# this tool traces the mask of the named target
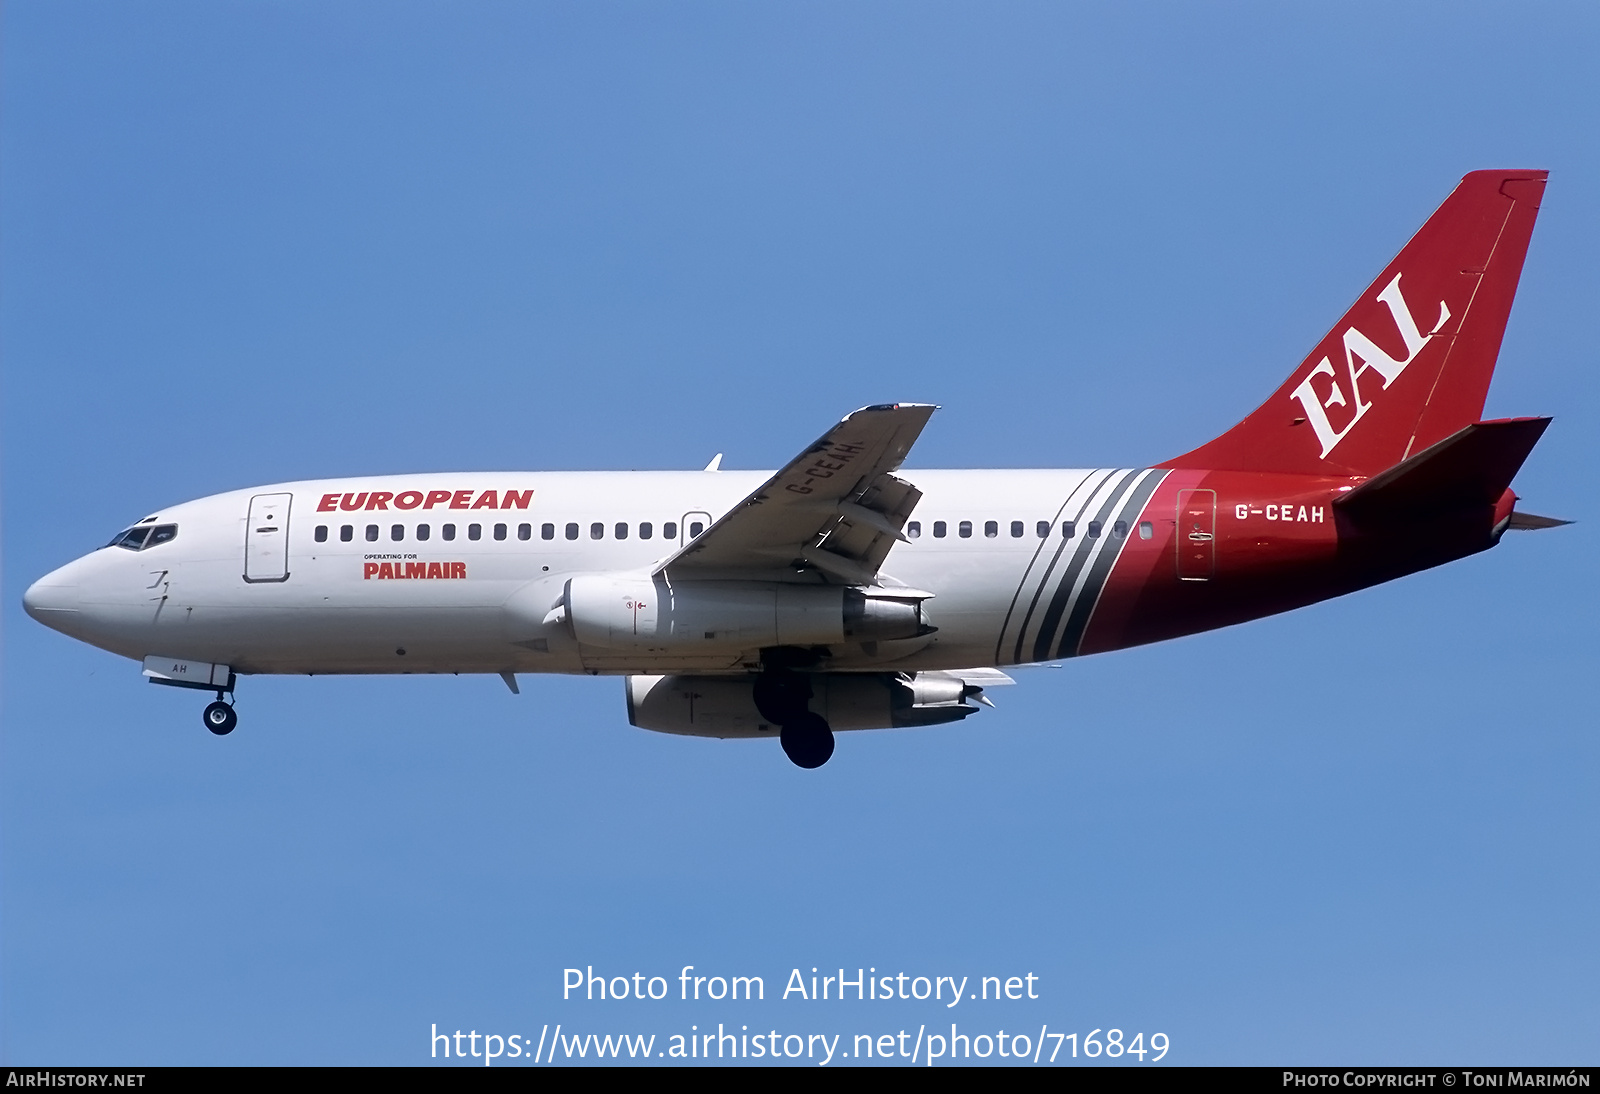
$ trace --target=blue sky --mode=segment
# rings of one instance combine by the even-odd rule
[[[1583,4],[790,4],[22,3],[0,15],[0,348],[3,359],[3,772],[0,776],[0,1056],[17,1064],[427,1063],[430,1027],[537,1036],[541,1027],[667,1035],[723,1024],[851,1035],[935,1027],[1165,1032],[1179,1063],[1595,1063],[1600,1050],[1596,697],[1594,254],[1600,245],[1600,14]],[[950,728],[847,736],[821,772],[793,770],[773,745],[672,739],[629,728],[618,680],[433,678],[245,680],[238,733],[211,739],[193,695],[145,685],[136,666],[44,630],[20,612],[25,585],[158,506],[237,487],[324,475],[457,469],[696,468],[720,450],[728,467],[775,467],[850,408],[893,399],[941,403],[913,466],[1135,466],[1180,453],[1229,426],[1271,391],[1468,169],[1543,166],[1552,174],[1486,413],[1557,416],[1516,483],[1527,508],[1580,523],[1342,600],[1222,632],[1020,673],[998,708]],[[956,1013],[923,1002],[807,1004],[775,998],[793,967],[970,976],[1037,974],[1040,997]],[[561,1001],[564,967],[675,977],[683,965],[766,979],[759,1005]]]

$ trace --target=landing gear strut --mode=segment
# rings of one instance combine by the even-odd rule
[[[808,705],[813,692],[806,676],[786,668],[769,667],[756,678],[753,685],[753,699],[762,717],[781,727],[780,742],[785,753],[794,764],[805,769],[815,769],[826,763],[833,753],[835,744],[830,726],[822,716],[810,711]]]
[[[212,733],[220,736],[228,734],[236,727],[238,719],[237,714],[233,707],[221,699],[219,694],[219,698],[207,706],[203,713],[204,724]]]

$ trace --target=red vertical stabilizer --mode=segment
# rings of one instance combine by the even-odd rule
[[[1159,466],[1172,468],[1276,472],[1362,477],[1376,474],[1462,430],[1480,418],[1546,180],[1546,171],[1486,170],[1469,174],[1279,389],[1250,416],[1217,439]]]

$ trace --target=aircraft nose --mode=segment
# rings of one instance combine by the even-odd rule
[[[28,588],[23,597],[23,606],[28,615],[52,629],[60,629],[78,615],[79,609],[80,586],[63,568],[43,577]]]

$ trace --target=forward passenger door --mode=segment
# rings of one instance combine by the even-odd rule
[[[251,583],[285,582],[289,575],[287,551],[292,493],[259,494],[250,499],[246,530],[244,580]]]

